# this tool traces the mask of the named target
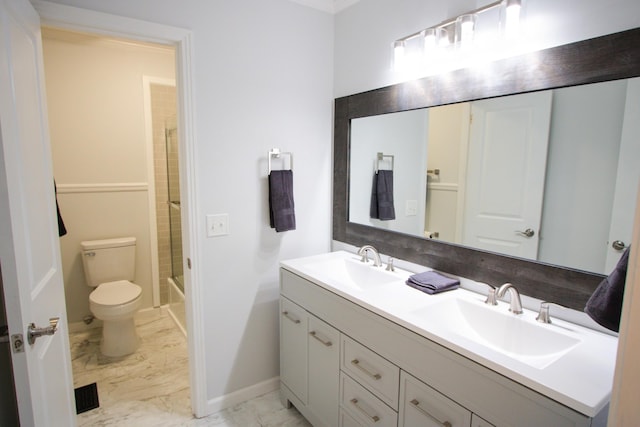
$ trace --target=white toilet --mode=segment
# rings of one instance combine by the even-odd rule
[[[141,305],[142,288],[131,282],[135,276],[135,257],[136,239],[131,237],[109,239],[81,242],[83,263],[85,275],[88,286],[95,288],[89,296],[91,313],[98,319],[103,320],[103,333],[100,347],[102,354],[112,357],[118,357],[133,353],[138,348],[139,340],[135,327],[134,316]]]

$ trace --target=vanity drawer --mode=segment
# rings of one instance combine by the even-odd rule
[[[339,418],[339,427],[360,427],[363,425],[357,421],[347,412],[343,409],[340,409]]]
[[[343,335],[342,337],[341,356],[341,369],[361,384],[366,387],[380,398],[384,402],[395,410],[398,410],[398,390],[400,371],[398,367],[382,357],[348,337]]]
[[[401,377],[400,395],[401,400],[400,419],[400,427],[406,427],[423,426],[427,425],[455,427],[466,427],[471,425],[472,416],[471,412],[405,372],[402,372]]]
[[[389,427],[397,427],[397,412],[388,406],[374,395],[343,372],[340,375],[340,401],[341,411],[345,412],[353,418],[350,422],[356,421],[357,425],[364,426]]]

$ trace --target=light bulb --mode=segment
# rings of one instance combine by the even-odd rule
[[[503,0],[503,17],[504,37],[507,39],[512,39],[518,36],[520,30],[520,26],[522,6],[521,0]]]
[[[432,50],[436,48],[437,44],[436,28],[430,28],[423,31],[424,49],[427,52]]]
[[[394,68],[398,71],[403,70],[405,63],[405,42],[401,40],[395,41],[393,46]]]
[[[465,14],[467,15],[462,15],[456,19],[456,40],[462,48],[468,45],[473,42],[474,35],[476,16],[475,14]]]

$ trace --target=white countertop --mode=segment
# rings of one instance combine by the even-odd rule
[[[541,328],[552,328],[557,332],[577,338],[579,342],[558,359],[541,369],[532,366],[498,351],[451,333],[440,325],[423,321],[414,313],[431,305],[443,303],[454,298],[483,303],[485,296],[461,288],[435,295],[429,295],[407,286],[404,281],[413,273],[396,268],[397,281],[365,290],[343,285],[328,272],[321,272],[308,267],[315,262],[337,258],[360,259],[357,255],[344,251],[339,251],[310,257],[281,261],[282,267],[308,280],[420,335],[443,346],[589,417],[597,415],[610,401],[615,366],[618,338],[552,317],[552,324],[539,324],[535,319],[538,313],[525,309],[519,318],[526,322],[532,322]],[[500,302],[494,309],[508,311],[509,303]]]

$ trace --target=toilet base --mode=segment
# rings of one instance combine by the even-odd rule
[[[109,357],[119,357],[134,353],[139,345],[139,341],[133,317],[119,320],[104,320],[103,325],[102,340],[101,338],[100,349],[102,354]]]

